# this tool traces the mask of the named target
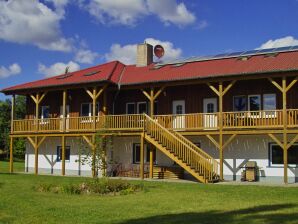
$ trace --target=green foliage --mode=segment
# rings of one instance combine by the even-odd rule
[[[108,195],[124,195],[131,194],[143,190],[143,184],[134,184],[127,181],[121,180],[113,180],[106,178],[100,179],[93,179],[93,180],[80,183],[72,183],[65,185],[57,185],[50,183],[51,184],[43,183],[39,184],[34,187],[35,190],[39,192],[65,193],[68,194],[85,194]]]
[[[111,148],[113,145],[112,137],[110,136],[106,136],[104,131],[100,129],[95,135],[95,152],[93,155],[93,150],[90,150],[90,148],[83,139],[81,139],[79,144],[80,154],[82,155],[79,160],[75,161],[80,163],[83,165],[89,165],[91,168],[94,167],[94,171],[95,175],[94,177],[98,177],[98,174],[100,170],[104,171],[101,175],[106,176],[107,162],[108,164],[106,152],[107,148]]]
[[[5,156],[8,157],[9,149],[9,143],[10,145],[9,137],[11,122],[11,100],[9,99],[4,100],[6,101],[0,101],[0,150],[2,153],[2,157],[0,154],[0,158]],[[25,118],[26,110],[26,98],[23,96],[16,96],[15,103],[15,118],[18,119],[23,119]],[[25,148],[25,143],[24,139],[19,138],[14,140],[14,151],[16,156],[20,158],[24,158]]]

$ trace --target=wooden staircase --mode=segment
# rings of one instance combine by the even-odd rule
[[[216,182],[219,180],[218,169],[218,162],[200,148],[184,137],[180,134],[174,131],[170,131],[164,127],[156,121],[149,117],[148,115],[144,114],[144,127],[145,139],[157,148],[174,161],[195,178],[199,181],[203,183],[207,183]]]

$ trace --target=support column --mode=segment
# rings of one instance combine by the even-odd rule
[[[15,132],[14,131],[14,126],[15,112],[15,95],[12,95],[11,104],[11,133]]]
[[[62,108],[63,106],[62,111],[63,120],[62,124],[63,126],[62,129],[64,133],[66,130],[66,112],[67,96],[67,90],[63,90],[63,103]]]
[[[46,96],[47,92],[44,92],[41,96],[40,93],[37,93],[36,96],[32,95],[30,95],[30,96],[35,103],[35,116],[36,132],[38,132],[39,126],[39,121],[38,123],[39,115],[39,106],[41,102],[44,98]]]
[[[65,174],[65,143],[66,141],[65,136],[60,137],[62,138],[61,140],[62,142],[61,147],[62,145],[61,149],[62,147],[61,151],[62,155],[62,173],[61,173],[63,177]]]
[[[294,85],[298,80],[297,76],[294,80],[293,79],[289,85],[287,85],[287,81],[285,76],[283,77],[282,78],[282,85],[279,84],[271,78],[268,78],[271,83],[278,89],[280,90],[282,94],[283,106],[282,110],[283,116],[283,134],[283,141],[282,145],[280,142],[280,146],[281,146],[283,150],[284,170],[284,183],[287,184],[288,182],[288,149],[293,142],[292,141],[289,145],[288,142],[288,131],[287,108],[287,93]],[[272,134],[270,134],[271,138],[274,138]]]
[[[224,96],[235,83],[237,81],[233,80],[228,86],[224,88],[223,86],[223,82],[222,81],[220,82],[219,83],[218,89],[213,86],[209,83],[208,84],[208,85],[213,92],[217,95],[219,100],[218,104],[219,106],[218,119],[219,139],[218,143],[215,141],[217,143],[217,147],[219,151],[220,167],[220,180],[222,180],[224,179],[223,172],[224,154],[223,149],[224,151],[223,136],[223,98]]]
[[[143,179],[144,179],[144,133],[141,134],[140,145],[140,178]]]
[[[38,138],[39,137],[35,136],[35,142],[34,140],[35,144],[34,146],[35,154],[35,175],[39,174],[38,173],[38,145],[37,147],[38,142]]]
[[[165,86],[163,86],[155,93],[154,94],[154,89],[152,86],[150,89],[150,94],[149,94],[144,90],[142,90],[143,93],[149,101],[150,103],[150,117],[153,118],[154,116],[154,103],[156,99],[161,93],[164,90]],[[154,156],[154,146],[152,145],[150,145],[150,151],[149,174],[149,178],[153,178],[153,172],[154,160],[153,162]]]
[[[14,169],[12,168],[14,168],[13,163],[13,138],[11,135],[10,140],[10,173],[13,173]]]
[[[283,151],[284,169],[284,183],[287,184],[288,182],[288,158],[287,141],[288,143],[287,136],[287,110],[286,112],[287,106],[287,92],[286,87],[287,89],[286,77],[283,77],[282,80],[282,84],[283,108]]]
[[[97,177],[96,162],[96,146],[95,139],[95,135],[92,135],[92,174],[93,178]]]

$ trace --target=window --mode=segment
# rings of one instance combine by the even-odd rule
[[[138,102],[137,105],[137,113],[140,114],[147,113],[147,103],[145,102]]]
[[[50,107],[48,106],[42,106],[41,109],[41,119],[45,119],[51,117],[49,115],[51,114],[49,113]]]
[[[206,105],[207,109],[207,113],[214,113],[214,104],[213,103],[209,103]]]
[[[134,143],[133,146],[133,163],[136,164],[140,163],[140,151],[141,147],[139,143]],[[145,145],[144,146],[145,150],[144,151],[145,155],[144,153],[144,162],[148,162],[149,164],[150,160],[150,148]],[[156,149],[154,149],[153,152],[153,162],[156,163]]]
[[[279,145],[272,143],[270,145],[269,143],[270,164],[268,165],[283,165],[284,160],[283,159],[283,150]],[[288,164],[291,165],[298,165],[298,143],[294,144],[288,149]]]
[[[276,115],[276,111],[275,113],[276,107],[276,94],[264,94],[263,97],[263,110],[265,110],[264,114],[265,114],[266,117],[275,117]]]
[[[259,111],[261,108],[261,104],[260,95],[252,95],[248,96],[248,110],[251,111]]]
[[[127,103],[126,106],[126,114],[135,114],[135,103]]]
[[[58,163],[60,161],[62,161],[62,146],[57,146],[57,159]],[[65,159],[66,161],[70,161],[70,146],[65,146]]]
[[[92,116],[93,107],[93,103],[82,103],[81,106],[81,116]],[[96,107],[96,113],[100,112],[99,111],[99,106],[97,102]]]
[[[234,96],[233,99],[233,110],[236,111],[246,111],[247,109],[247,101],[246,96],[240,95],[242,96]]]
[[[183,106],[181,105],[177,105],[176,108],[176,114],[183,114]]]

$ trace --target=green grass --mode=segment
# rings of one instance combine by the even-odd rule
[[[238,223],[244,224],[257,223],[298,223],[298,187],[278,187],[244,186],[211,185],[180,183],[144,182],[145,190],[136,194],[111,196],[74,195],[36,192],[33,187],[40,183],[55,184],[59,183],[63,184],[83,182],[86,178],[74,177],[38,176],[23,174],[17,174],[11,175],[1,173],[0,178],[0,223],[103,223],[134,224],[147,223],[153,224],[167,223],[219,223],[223,224]]]
[[[24,172],[24,161],[15,161],[14,164],[14,172]],[[9,161],[0,161],[0,173],[8,173],[9,171]]]

